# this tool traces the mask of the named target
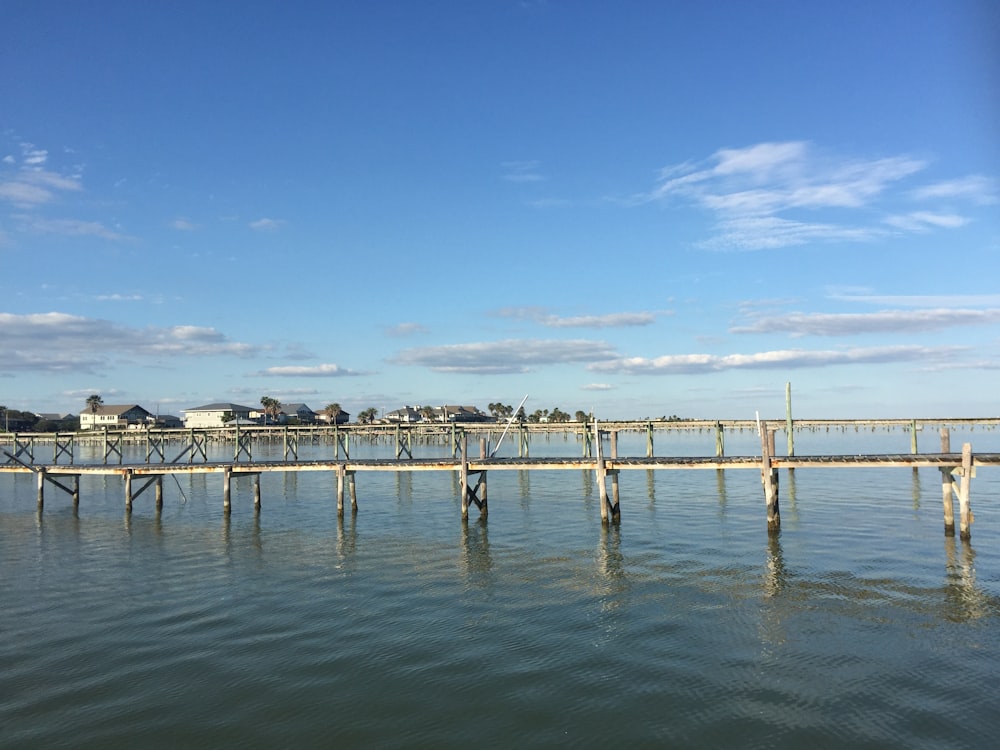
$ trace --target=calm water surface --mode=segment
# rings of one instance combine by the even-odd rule
[[[591,472],[491,472],[489,522],[460,520],[456,477],[450,473],[358,474],[359,514],[336,519],[333,477],[327,474],[263,475],[263,512],[255,516],[249,479],[234,480],[233,513],[223,517],[220,477],[166,479],[164,511],[156,514],[150,490],[126,516],[120,479],[83,478],[80,509],[50,487],[43,513],[36,512],[34,478],[0,476],[0,747],[456,747],[771,747],[976,748],[990,746],[1000,724],[993,687],[1000,669],[1000,470],[981,470],[971,485],[976,519],[971,544],[943,536],[939,472],[890,469],[806,470],[781,475],[782,531],[767,536],[759,475],[753,471],[622,472],[622,525],[602,529]],[[907,452],[908,435],[880,433],[796,436],[796,452]],[[714,449],[714,435],[657,438],[657,454],[705,455]],[[578,442],[553,438],[532,443],[532,455],[578,455]],[[997,432],[965,435],[978,451],[1000,451]],[[727,440],[728,453],[753,452],[755,437],[734,435]],[[646,438],[622,436],[621,454],[644,455]],[[354,446],[351,453],[391,454],[391,448]],[[443,455],[441,446],[423,446],[421,455]],[[324,457],[330,445],[302,450]]]

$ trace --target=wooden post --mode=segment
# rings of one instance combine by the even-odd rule
[[[598,423],[596,419],[594,421],[594,435],[597,461],[596,466],[596,475],[598,486],[598,492],[602,524],[608,523],[608,501],[606,485],[606,479],[605,462],[603,456],[602,443]]]
[[[717,421],[715,428],[715,455],[720,458],[725,455],[724,434],[724,428],[721,421]]]
[[[647,422],[647,449],[646,454],[648,458],[654,457],[654,430],[652,422]]]
[[[227,466],[224,470],[223,479],[223,506],[224,512],[227,516],[231,511],[231,481],[232,467]]]
[[[467,435],[463,430],[460,441],[460,481],[461,503],[461,515],[462,519],[468,519],[468,507],[469,503],[468,492],[468,471],[467,448]]]
[[[73,477],[73,487],[72,498],[74,507],[78,507],[80,499],[80,495],[79,484],[80,478],[78,474]]]
[[[953,498],[952,485],[952,477],[950,468],[941,468],[942,480],[943,509],[944,519],[944,530],[946,536],[954,536],[955,531],[954,520]],[[946,454],[951,452],[950,445],[950,430],[946,427],[941,429],[940,433],[941,441],[941,452]]]
[[[256,473],[254,476],[254,485],[253,489],[254,493],[254,506],[255,512],[259,513],[261,508],[261,496],[260,477],[260,473]]]
[[[155,496],[155,505],[157,511],[161,511],[163,506],[163,479],[162,474],[156,477]]]
[[[487,497],[488,497],[487,488],[487,472],[484,468],[480,475],[479,483],[481,492],[480,503],[480,510],[481,516],[487,516],[488,512]],[[480,459],[485,459],[488,457],[487,446],[487,442],[486,438],[480,438]]]
[[[767,520],[767,527],[769,532],[777,532],[780,528],[780,512],[778,498],[777,472],[772,467],[771,454],[773,448],[774,434],[764,423],[762,430],[761,438],[762,450],[761,474],[765,497]]]
[[[352,471],[346,474],[346,476],[351,504],[352,513],[356,513],[358,509],[356,489],[356,472]]]
[[[611,471],[612,487],[611,520],[616,523],[620,521],[619,470],[615,469]],[[618,458],[617,441],[617,431],[612,431],[611,436],[611,455],[613,459]]]
[[[133,498],[132,485],[132,470],[125,470],[124,474],[125,488],[125,505],[127,513],[132,511]]]
[[[44,469],[39,469],[36,474],[37,486],[37,506],[39,510],[42,510],[44,505],[44,493],[45,473]]]
[[[786,421],[787,443],[787,456],[794,456],[794,447],[793,424],[791,400],[791,386],[790,382],[786,382]]]
[[[337,468],[337,497],[336,501],[337,505],[337,511],[338,517],[342,517],[344,514],[344,500],[346,468],[346,466],[340,463]]]
[[[964,443],[962,454],[962,471],[959,496],[960,510],[960,539],[965,540],[971,539],[971,525],[974,520],[970,505],[970,492],[973,467],[971,443]]]
[[[911,421],[911,454],[918,454],[917,424],[915,419]]]

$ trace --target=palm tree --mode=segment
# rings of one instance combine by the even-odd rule
[[[329,404],[323,409],[323,413],[331,424],[337,424],[338,418],[343,411],[341,405],[335,402]]]
[[[86,400],[87,407],[92,414],[96,414],[98,410],[103,404],[103,398],[98,394],[91,394]]]
[[[376,417],[377,417],[378,411],[375,407],[370,407],[363,410],[358,414],[358,422],[364,424],[370,424],[374,422]]]
[[[277,417],[281,410],[281,405],[280,401],[269,396],[263,396],[260,400],[261,405],[264,407],[265,417],[265,422],[269,416],[272,422],[276,421]]]

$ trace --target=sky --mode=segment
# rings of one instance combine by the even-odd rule
[[[600,419],[784,417],[787,382],[797,418],[1000,416],[1000,5],[986,0],[819,2],[516,0],[372,0],[368,2],[90,2],[5,0],[0,65],[0,404],[29,411],[80,413],[89,394],[167,415],[217,401],[256,406],[263,395],[320,409],[333,401],[350,413],[423,405],[507,405],[592,412]]]

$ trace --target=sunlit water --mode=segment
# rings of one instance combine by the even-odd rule
[[[488,521],[460,519],[457,477],[451,473],[357,474],[359,513],[337,520],[334,478],[327,473],[263,474],[261,514],[254,515],[250,479],[234,479],[232,514],[224,517],[219,475],[166,479],[164,509],[157,515],[150,490],[125,514],[121,479],[83,478],[77,511],[66,494],[48,489],[44,511],[38,514],[33,476],[0,477],[0,747],[548,747],[553,746],[978,748],[991,746],[1000,727],[994,684],[1000,671],[1000,469],[981,469],[971,485],[975,522],[971,543],[944,537],[938,470],[882,469],[804,469],[781,476],[782,532],[767,536],[759,475],[755,470],[622,472],[622,525],[602,528],[592,472],[490,472]],[[908,452],[905,433],[797,434],[796,453]],[[714,435],[657,436],[657,454],[706,455],[714,452]],[[557,437],[532,442],[532,455],[580,455],[580,443]],[[978,451],[1000,452],[1000,433],[953,435],[954,450],[967,438]],[[729,435],[727,453],[754,453],[754,435]],[[621,455],[645,455],[644,435],[622,436]],[[391,455],[391,447],[354,445],[351,454]],[[302,446],[300,457],[330,457],[332,447]],[[280,458],[281,445],[260,445],[254,458]],[[447,447],[419,446],[418,455],[445,455]]]

